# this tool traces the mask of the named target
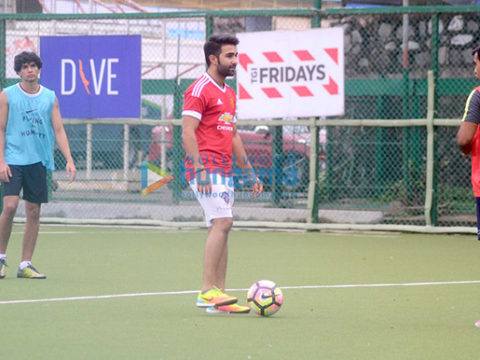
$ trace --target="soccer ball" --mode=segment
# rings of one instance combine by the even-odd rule
[[[248,291],[247,298],[247,302],[252,311],[261,316],[270,316],[276,313],[280,308],[283,303],[283,292],[275,283],[269,280],[260,280],[253,284]]]

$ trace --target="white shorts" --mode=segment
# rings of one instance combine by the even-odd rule
[[[233,177],[225,177],[219,174],[210,174],[210,179],[212,186],[212,190],[211,194],[206,194],[198,193],[197,188],[197,179],[193,179],[189,184],[194,193],[194,195],[201,205],[204,211],[206,223],[206,227],[210,227],[212,224],[212,220],[218,218],[233,218],[232,210],[234,199]]]

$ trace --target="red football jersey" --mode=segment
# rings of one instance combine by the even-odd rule
[[[471,181],[473,186],[473,190],[475,197],[480,197],[480,128],[478,125],[474,137],[472,140],[471,163]],[[462,121],[471,121],[479,124],[478,115],[478,102],[471,102],[472,95],[475,91],[480,93],[480,86],[474,89],[469,97],[467,101],[464,117],[463,117]]]
[[[232,149],[233,125],[236,121],[236,95],[234,90],[225,83],[222,89],[208,73],[206,73],[187,88],[184,98],[184,105],[182,116],[190,116],[199,120],[199,125],[195,132],[199,149],[200,157],[200,161],[207,169],[223,169],[226,175],[230,175],[232,162]],[[186,169],[193,169],[193,161],[187,155],[185,162]],[[190,180],[189,171],[186,171],[187,178]]]

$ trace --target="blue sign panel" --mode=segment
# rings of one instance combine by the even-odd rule
[[[54,90],[59,100],[62,116],[68,118],[139,118],[141,109],[141,35],[125,36],[48,36],[40,38],[40,54],[43,64],[41,75],[41,84]]]

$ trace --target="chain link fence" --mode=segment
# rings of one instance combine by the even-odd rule
[[[426,212],[430,212],[432,224],[441,227],[475,227],[474,199],[469,178],[469,163],[456,148],[455,136],[468,94],[476,86],[471,49],[479,43],[480,8],[473,6],[460,7],[441,7],[366,9],[327,9],[322,11],[305,9],[222,11],[149,14],[50,16],[3,17],[6,53],[4,85],[18,81],[13,69],[13,56],[23,50],[39,51],[40,36],[140,34],[142,38],[142,114],[139,120],[107,119],[63,119],[79,173],[76,182],[67,184],[62,155],[55,151],[56,170],[52,175],[50,203],[42,209],[43,216],[68,220],[81,219],[122,219],[178,222],[182,224],[202,221],[203,215],[187,184],[182,180],[183,150],[181,144],[181,113],[184,90],[205,71],[203,44],[210,34],[289,30],[302,31],[316,26],[344,28],[345,60],[345,114],[340,117],[325,119],[279,119],[267,121],[239,121],[237,125],[249,157],[265,185],[265,193],[258,199],[252,199],[241,180],[237,178],[234,219],[250,222],[368,224],[374,228],[383,225],[427,225]],[[435,80],[434,125],[433,201],[427,207],[428,145],[427,116],[428,70],[432,70]],[[145,161],[175,176],[175,180],[147,195],[141,195],[145,177]],[[319,146],[311,151],[312,135]],[[310,172],[311,164],[316,164],[316,172]]]

